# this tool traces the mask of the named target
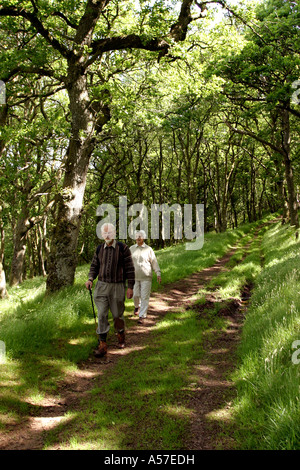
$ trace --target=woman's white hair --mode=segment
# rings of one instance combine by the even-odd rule
[[[146,239],[146,234],[144,230],[139,230],[135,232],[135,237],[137,240],[138,236],[140,236],[144,239]]]

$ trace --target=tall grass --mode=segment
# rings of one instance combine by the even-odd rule
[[[195,272],[200,271],[212,265],[226,253],[229,249],[238,244],[242,247],[246,239],[253,237],[254,232],[261,222],[250,223],[245,224],[237,229],[231,230],[218,234],[214,232],[205,234],[204,244],[202,249],[198,251],[186,250],[185,244],[180,244],[174,247],[170,247],[157,251],[157,257],[158,261],[162,270],[162,284],[174,282],[184,278]],[[154,277],[153,290],[159,288]]]
[[[299,400],[300,378],[300,365],[293,360],[293,345],[296,340],[300,340],[300,283],[299,242],[295,238],[295,231],[291,228],[277,224],[265,234],[262,245],[265,262],[264,268],[256,280],[256,287],[253,294],[243,330],[242,341],[239,352],[241,364],[235,376],[239,392],[235,407],[235,412],[241,431],[239,435],[240,445],[247,449],[300,449],[300,405]]]
[[[45,279],[37,278],[24,281],[22,285],[9,289],[9,298],[0,302],[0,340],[4,341],[6,346],[6,363],[0,365],[2,381],[1,386],[2,397],[0,403],[0,426],[5,426],[8,418],[14,422],[21,421],[29,409],[29,402],[39,402],[45,395],[55,393],[58,381],[72,373],[80,361],[88,358],[97,341],[90,297],[84,285],[88,274],[89,266],[85,265],[77,268],[74,286],[63,289],[59,292],[49,296],[45,296]],[[229,231],[223,234],[207,234],[201,251],[186,251],[184,244],[160,250],[157,254],[162,272],[163,284],[172,282],[211,265],[232,246],[253,229],[253,224],[248,224],[236,230]],[[132,300],[126,300],[125,318],[128,327],[134,322],[130,317],[133,306]],[[154,278],[153,290],[160,289]]]
[[[27,281],[18,288],[9,289],[10,298],[2,303],[1,328],[1,339],[5,341],[8,357],[14,358],[26,354],[55,354],[56,348],[53,344],[60,339],[68,340],[86,332],[89,321],[87,314],[90,310],[90,301],[82,286],[75,285],[49,297],[45,296],[45,282],[41,279]]]
[[[206,288],[205,290],[218,288],[218,297],[225,300],[231,297],[237,298],[241,298],[244,285],[252,286],[262,269],[262,259],[263,255],[260,246],[263,235],[268,229],[268,225],[264,225],[256,229],[256,236],[253,240],[253,231],[252,231],[240,241],[238,248],[234,255],[231,257],[224,270],[217,276],[213,278]],[[249,244],[249,246],[244,245]]]

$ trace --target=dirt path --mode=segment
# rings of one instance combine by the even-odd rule
[[[57,398],[53,397],[46,399],[39,405],[32,403],[29,408],[30,412],[21,424],[10,426],[9,431],[0,437],[0,450],[36,450],[43,449],[45,432],[54,428],[64,420],[66,412],[76,410],[84,397],[88,395],[93,386],[94,379],[99,380],[107,368],[111,368],[121,356],[127,355],[143,346],[156,323],[168,312],[190,307],[198,290],[219,274],[236,250],[232,249],[213,266],[193,275],[188,278],[166,286],[158,292],[152,294],[147,318],[144,325],[136,324],[128,329],[126,335],[127,348],[120,350],[114,344],[110,345],[107,360],[91,358],[87,361],[81,364],[76,372],[66,378],[64,382],[60,384]],[[187,438],[186,449],[194,450],[224,448],[233,448],[235,444],[226,438],[221,441],[216,440],[216,436],[223,428],[231,398],[234,394],[233,386],[228,377],[235,364],[234,356],[239,338],[243,318],[242,305],[229,306],[223,313],[229,322],[227,329],[215,337],[213,342],[207,339],[205,347],[205,354],[200,363],[194,367],[195,384],[190,394],[189,408],[193,410],[191,422],[190,434]],[[211,298],[206,301],[212,304],[217,299]],[[50,448],[59,450],[59,444]],[[213,414],[224,414],[218,417]]]

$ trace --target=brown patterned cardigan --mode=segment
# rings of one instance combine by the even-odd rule
[[[104,243],[98,246],[94,254],[91,264],[88,279],[92,281],[98,276],[98,280],[110,283],[128,282],[128,288],[134,289],[133,288],[135,281],[135,271],[130,250],[128,246],[121,242],[114,242],[112,246],[108,246]]]

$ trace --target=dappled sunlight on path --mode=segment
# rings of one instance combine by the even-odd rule
[[[152,293],[147,317],[142,325],[137,323],[138,318],[132,315],[130,323],[126,330],[126,347],[122,349],[117,348],[117,339],[115,335],[110,335],[108,353],[106,358],[97,359],[92,356],[87,360],[78,365],[78,369],[68,373],[58,385],[58,389],[52,396],[48,396],[39,403],[29,403],[29,413],[20,424],[8,425],[5,432],[0,439],[0,449],[43,449],[45,436],[51,430],[62,424],[68,423],[76,413],[80,413],[81,401],[88,398],[91,390],[96,382],[100,387],[104,372],[115,365],[120,358],[141,350],[148,347],[147,339],[159,320],[169,312],[179,312],[192,307],[199,290],[205,287],[208,282],[220,273],[237,248],[233,248],[213,266],[184,279],[169,285],[160,286],[158,291]],[[219,407],[224,405],[222,399],[223,391],[231,388],[231,383],[224,378],[224,374],[228,369],[228,356],[231,346],[227,343],[234,344],[238,335],[239,326],[232,318],[232,323],[223,334],[226,339],[222,339],[212,346],[207,343],[207,355],[194,367],[195,383],[190,392],[190,401],[187,405],[191,411],[191,432],[186,445],[187,449],[215,448],[215,438],[207,426],[218,411]],[[60,449],[59,442],[50,449]]]

